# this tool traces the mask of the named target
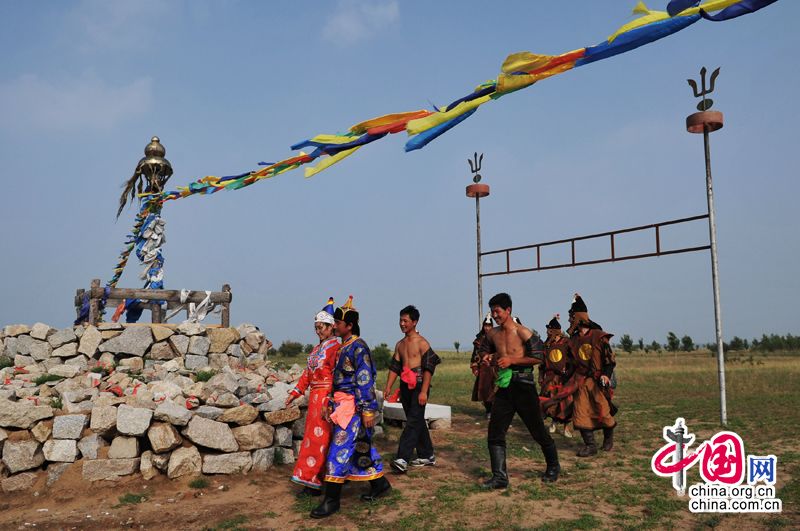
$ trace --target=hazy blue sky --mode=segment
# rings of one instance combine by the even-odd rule
[[[485,152],[483,175],[493,194],[482,203],[485,250],[703,214],[705,208],[702,136],[686,134],[683,121],[696,104],[685,79],[697,78],[700,66],[723,67],[713,99],[726,116],[726,127],[712,136],[725,338],[797,331],[798,282],[797,157],[800,75],[797,64],[799,3],[783,0],[753,15],[722,23],[700,22],[677,34],[634,51],[569,72],[492,103],[422,151],[403,153],[404,134],[383,139],[308,181],[297,171],[236,191],[167,203],[166,287],[216,290],[226,281],[234,287],[233,322],[256,322],[277,345],[282,339],[313,341],[312,317],[331,294],[341,301],[351,292],[362,315],[362,331],[369,343],[398,340],[397,310],[410,302],[422,310],[421,332],[436,346],[467,345],[477,328],[474,247],[474,203],[463,195],[471,176],[465,159],[474,151]],[[0,323],[43,321],[61,327],[73,320],[72,296],[94,277],[108,280],[135,212],[129,208],[115,224],[116,201],[151,135],[160,135],[175,170],[171,188],[205,175],[228,175],[291,155],[288,145],[319,133],[335,133],[372,116],[446,104],[496,75],[507,53],[526,50],[552,55],[599,42],[629,20],[635,1],[503,2],[343,1],[326,2],[162,1],[0,2],[0,134],[2,243]],[[582,292],[594,319],[613,332],[662,341],[669,330],[706,342],[714,337],[709,253],[695,253],[632,262],[492,278],[485,281],[485,298],[504,290],[514,297],[516,314],[539,330],[555,311],[565,314],[574,291]],[[663,235],[667,246],[706,241],[706,227],[701,222],[688,231]],[[119,286],[138,287],[138,264],[132,259]],[[632,239],[618,246],[643,251],[648,242]],[[579,257],[595,256],[599,249],[579,246]]]

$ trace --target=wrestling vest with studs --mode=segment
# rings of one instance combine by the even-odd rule
[[[596,329],[592,329],[585,335],[576,334],[570,338],[569,343],[577,373],[586,376],[599,377],[602,369],[602,362],[601,355],[603,346],[602,343],[603,338],[611,338],[613,335],[602,330]]]
[[[552,372],[563,376],[566,372],[568,367],[568,359],[569,341],[565,339],[556,343],[545,343],[545,371]]]

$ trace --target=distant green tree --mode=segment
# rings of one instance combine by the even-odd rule
[[[734,336],[729,345],[730,349],[733,351],[740,351],[746,349],[745,345],[745,341],[738,337],[739,336]]]
[[[458,341],[454,341],[453,345],[457,353],[459,353],[460,346],[460,342]]]
[[[371,349],[373,363],[376,369],[384,369],[388,368],[393,354],[386,343],[380,343],[379,345],[375,346]]]
[[[645,347],[643,338],[639,338],[638,343],[638,349],[641,351],[645,351]]]
[[[668,351],[675,352],[679,350],[680,346],[680,341],[673,331],[668,333],[666,346]]]
[[[286,357],[294,357],[302,354],[303,350],[303,344],[295,341],[286,340],[279,346],[278,351],[279,355]]]
[[[695,350],[695,346],[691,337],[685,334],[681,339],[681,349],[687,352],[691,352]]]
[[[314,345],[310,344],[306,344],[303,349],[303,352],[307,354],[311,353],[314,347]]]
[[[620,345],[622,349],[626,352],[631,352],[633,347],[633,341],[629,335],[625,334],[621,337],[620,341]]]
[[[657,341],[653,340],[649,346],[649,349],[654,352],[660,352],[662,349],[662,347]]]

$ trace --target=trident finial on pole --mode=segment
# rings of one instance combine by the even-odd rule
[[[700,71],[701,79],[701,86],[702,90],[698,92],[696,81],[689,79],[687,80],[688,84],[692,87],[694,95],[697,98],[702,97],[702,101],[696,105],[699,111],[705,111],[711,108],[713,104],[713,100],[709,98],[707,100],[706,95],[710,94],[714,91],[715,81],[718,76],[720,71],[719,67],[714,70],[711,75],[708,89],[706,86],[706,75],[707,69],[703,66]]]
[[[474,152],[473,159],[468,159],[469,166],[473,174],[473,181],[476,183],[480,182],[482,176],[478,173],[481,169],[481,167],[483,156],[483,154],[478,155],[477,152]]]

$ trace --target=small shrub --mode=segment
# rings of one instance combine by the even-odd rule
[[[44,374],[35,378],[33,381],[37,386],[44,384],[48,382],[53,382],[62,380],[64,377],[52,374]]]
[[[202,370],[197,372],[195,376],[197,382],[206,382],[210,380],[214,376],[218,373],[213,370]]]
[[[147,500],[147,495],[142,493],[142,494],[127,493],[119,497],[119,505],[132,505],[141,503]]]
[[[189,482],[189,487],[193,489],[203,489],[209,487],[209,480],[203,477],[199,477],[194,479]]]
[[[282,343],[278,349],[278,353],[282,356],[287,357],[295,357],[300,355],[303,351],[303,344],[293,341],[287,340]]]
[[[63,409],[63,403],[61,398],[59,397],[54,397],[50,399],[50,406],[51,408],[60,410]]]
[[[0,356],[0,369],[11,367],[14,365],[13,361],[10,357],[6,356]]]

